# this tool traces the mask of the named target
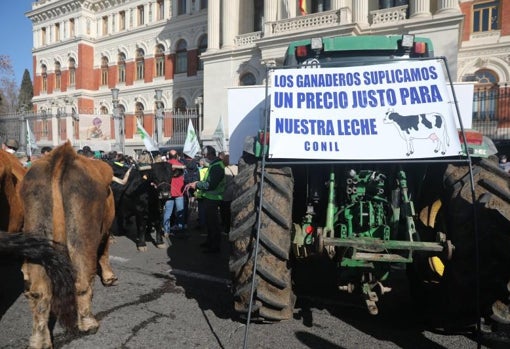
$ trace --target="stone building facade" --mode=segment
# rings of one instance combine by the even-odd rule
[[[126,143],[141,141],[135,135],[136,118],[141,119],[144,127],[151,134],[157,129],[155,96],[155,90],[162,90],[161,102],[166,116],[176,110],[198,109],[204,121],[199,127],[202,139],[206,142],[211,139],[221,117],[228,134],[227,90],[233,86],[264,85],[267,64],[282,64],[285,49],[290,41],[319,36],[413,34],[430,38],[434,44],[435,55],[447,57],[451,75],[461,80],[484,64],[492,64],[496,72],[501,72],[500,81],[508,80],[508,66],[504,70],[504,46],[497,48],[508,29],[503,24],[497,38],[488,33],[496,54],[502,57],[475,60],[476,50],[472,45],[478,35],[470,35],[467,13],[476,3],[488,1],[428,0],[258,0],[251,1],[223,0],[41,0],[34,3],[31,11],[26,14],[33,22],[34,104],[39,111],[65,108],[79,114],[88,113],[111,116],[114,109],[111,88],[119,88],[119,106],[125,117],[125,129]],[[160,141],[167,141],[172,130],[165,126]],[[508,11],[505,1],[491,1]],[[115,124],[112,117],[112,138]]]

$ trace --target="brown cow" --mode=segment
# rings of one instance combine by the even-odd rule
[[[17,232],[21,231],[23,220],[23,208],[19,196],[19,187],[22,179],[27,171],[22,165],[20,161],[12,154],[0,149],[0,230],[11,232]]]
[[[33,163],[23,180],[20,193],[25,210],[24,231],[34,234],[40,234],[59,243],[66,245],[76,274],[77,323],[79,331],[93,333],[98,330],[99,324],[91,312],[92,289],[99,262],[101,280],[106,287],[116,284],[117,280],[110,266],[108,253],[109,247],[108,232],[114,218],[114,201],[110,186],[113,174],[110,166],[99,160],[89,159],[76,153],[68,142],[56,148],[48,155]],[[30,348],[52,348],[48,322],[52,300],[52,293],[48,278],[41,266],[29,262],[24,264],[23,269],[26,287],[25,293],[33,313],[33,325]]]

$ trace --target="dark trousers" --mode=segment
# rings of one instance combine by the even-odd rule
[[[227,234],[229,234],[231,225],[231,201],[222,201],[220,207],[221,224],[223,225],[224,231]]]
[[[207,230],[207,241],[208,245],[212,248],[220,248],[221,236],[219,217],[219,207],[222,201],[218,200],[211,200],[203,197],[203,200],[205,211]]]

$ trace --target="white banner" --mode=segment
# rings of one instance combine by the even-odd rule
[[[269,154],[274,158],[317,159],[350,159],[354,160],[426,158],[458,155],[462,151],[454,119],[457,115],[447,87],[442,65],[439,61],[400,61],[397,63],[340,68],[302,69],[280,69],[272,71],[269,77],[271,81],[270,141]]]

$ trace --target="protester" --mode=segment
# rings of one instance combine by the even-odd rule
[[[171,185],[171,198],[167,200],[164,207],[163,220],[163,227],[165,234],[178,237],[184,236],[185,232],[184,227],[184,173],[185,165],[179,161],[177,150],[173,149],[168,152],[168,161],[172,166],[173,175]],[[175,207],[175,224],[171,226],[172,215],[174,212]]]
[[[507,156],[503,154],[503,155],[500,156],[499,167],[503,170],[508,173],[510,172],[510,162],[508,162],[507,157]]]
[[[203,155],[209,163],[208,169],[203,180],[194,182],[190,184],[191,188],[196,189],[200,189],[201,194],[204,201],[207,229],[207,240],[200,246],[205,248],[204,253],[220,253],[221,232],[218,213],[220,204],[223,198],[223,194],[225,187],[225,171],[223,162],[216,155],[216,150],[211,146],[206,146],[203,151]]]
[[[17,151],[19,147],[19,142],[14,139],[8,139],[7,141],[2,144],[2,149],[8,152],[9,153],[13,154]]]
[[[50,151],[51,153],[52,148],[49,146],[43,146],[41,149],[41,155],[44,156],[49,155]]]
[[[225,167],[225,188],[222,201],[220,207],[220,212],[221,222],[224,229],[224,232],[227,236],[230,232],[231,224],[231,203],[233,199],[234,193],[234,178],[237,174],[238,170],[236,165],[230,165],[229,154],[225,152],[220,152],[219,157],[222,161]]]

